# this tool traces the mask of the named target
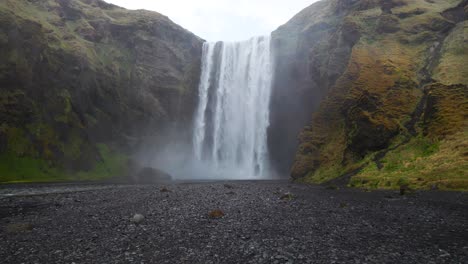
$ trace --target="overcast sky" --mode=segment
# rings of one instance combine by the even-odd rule
[[[318,0],[105,0],[105,1],[130,9],[144,9],[156,11],[165,15],[178,24],[194,33],[200,37],[210,41],[216,41],[220,40],[229,41],[235,41],[244,40],[254,36],[268,34],[281,25],[285,23],[297,13]]]

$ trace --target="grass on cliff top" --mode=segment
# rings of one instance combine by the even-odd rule
[[[10,153],[4,153],[0,154],[0,183],[23,183],[46,182],[88,181],[95,181],[104,180],[126,175],[127,171],[127,164],[128,157],[122,154],[116,153],[110,150],[108,146],[104,144],[97,144],[102,160],[96,163],[93,169],[89,171],[72,172],[68,172],[64,169],[53,166],[44,160],[28,157],[23,157]]]
[[[422,137],[414,138],[407,144],[387,153],[386,157],[382,160],[383,167],[380,171],[377,167],[376,164],[372,162],[357,175],[352,178],[350,182],[350,186],[355,187],[386,189],[397,189],[402,185],[407,185],[411,188],[418,189],[430,189],[435,187],[439,189],[448,190],[468,190],[468,130],[448,137],[441,141],[435,141]]]
[[[64,21],[59,15],[60,6],[54,1],[44,1],[31,3],[27,1],[6,0],[0,3],[0,15],[6,17],[11,17],[6,21],[14,21],[20,29],[25,30],[31,27],[30,33],[39,37],[46,36],[46,45],[55,50],[62,50],[80,57],[90,62],[89,66],[93,69],[111,69],[111,74],[119,74],[121,69],[128,73],[131,54],[131,50],[125,47],[116,46],[111,40],[106,39],[97,43],[86,40],[79,31],[79,29],[87,29],[92,32],[94,29],[88,21],[107,20],[112,21],[112,23],[121,24],[137,23],[139,17],[146,17],[142,15],[133,16],[140,13],[119,8],[112,8],[105,10],[86,4],[80,1],[70,1],[72,8],[76,8],[77,12],[81,12],[78,18]],[[160,18],[159,16],[149,13],[147,20]],[[116,17],[108,15],[114,13],[118,14]]]

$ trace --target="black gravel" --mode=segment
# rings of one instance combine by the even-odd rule
[[[445,192],[423,192],[402,196],[395,192],[367,192],[349,189],[336,190],[315,186],[298,185],[285,182],[208,182],[167,185],[87,187],[46,194],[40,192],[41,188],[54,188],[54,186],[39,186],[37,194],[16,191],[22,186],[14,186],[16,192],[0,198],[0,263],[260,263],[468,263],[468,197],[467,193]],[[217,209],[224,213],[223,218],[210,218],[209,213]],[[142,214],[145,219],[138,224],[130,219],[136,214]],[[9,192],[1,187],[4,194]]]

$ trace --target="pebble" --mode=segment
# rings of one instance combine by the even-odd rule
[[[133,223],[137,223],[137,224],[142,222],[144,220],[144,216],[141,214],[135,214],[131,219],[131,220]]]

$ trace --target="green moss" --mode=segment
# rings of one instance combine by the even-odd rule
[[[29,157],[21,157],[13,153],[4,153],[0,155],[0,183],[11,182],[48,182],[67,181],[72,180],[72,178],[56,168],[51,167],[46,161]]]
[[[112,151],[106,144],[97,144],[101,160],[95,163],[92,169],[88,171],[71,172],[64,169],[43,159],[36,158],[25,156],[20,156],[12,152],[8,152],[0,154],[0,183],[27,182],[50,182],[73,181],[97,181],[120,177],[127,175],[127,170],[128,158],[126,155]]]
[[[124,176],[127,174],[128,170],[127,166],[128,162],[128,156],[112,151],[107,145],[103,144],[97,144],[101,157],[101,161],[97,162],[95,166],[91,171],[85,172],[79,172],[76,174],[76,178],[81,181],[96,180],[101,180],[118,177]]]
[[[440,62],[435,68],[433,73],[436,80],[444,84],[463,84],[468,85],[468,67],[466,67],[466,62],[468,59],[468,52],[466,52],[466,33],[468,30],[468,22],[467,21],[458,24],[447,37],[442,45]]]
[[[344,174],[345,173],[345,169],[343,167],[339,166],[334,166],[332,167],[321,167],[317,170],[313,172],[311,172],[305,177],[301,179],[300,178],[300,182],[311,183],[323,183],[338,177]]]
[[[6,132],[7,138],[7,149],[11,152],[15,154],[20,156],[22,155],[31,154],[32,150],[31,143],[30,145],[30,140],[26,137],[25,133],[22,129],[14,127],[8,127]]]
[[[55,118],[55,121],[60,122],[67,124],[71,122],[72,107],[70,94],[68,90],[63,89],[60,93],[59,95],[59,99],[61,102],[63,109]]]
[[[468,87],[463,85],[457,85],[447,86],[439,84],[434,84],[426,87],[427,95],[427,104],[423,122],[420,124],[423,129],[425,134],[432,138],[441,139],[449,135],[452,135],[464,130],[468,127],[468,121],[466,117],[468,114]]]
[[[131,50],[118,48],[118,44],[110,44],[100,43],[94,46],[96,53],[97,58],[100,64],[104,66],[105,65],[106,69],[111,71],[110,74],[115,74],[122,78],[128,78],[131,76],[132,64],[132,59],[133,55]]]
[[[121,93],[135,77],[135,65],[141,61],[135,54],[145,50],[134,48],[138,40],[149,45],[162,45],[163,50],[172,51],[180,58],[178,54],[182,47],[171,45],[176,40],[165,34],[156,36],[149,31],[154,25],[165,27],[164,31],[175,32],[179,29],[165,17],[153,12],[127,10],[95,1],[63,1],[49,0],[35,1],[1,0],[0,5],[0,76],[0,82],[4,85],[0,94],[0,161],[1,169],[0,182],[18,181],[95,180],[126,174],[127,157],[104,145],[95,146],[94,139],[86,137],[99,122],[115,120],[120,115],[124,120],[139,115],[133,108],[134,100]],[[173,76],[173,69],[178,75],[179,69],[168,67],[164,74]],[[87,97],[97,97],[98,101],[84,102]],[[8,38],[9,32],[16,32],[15,36]],[[19,45],[9,45],[12,39]],[[102,98],[107,98],[107,102],[100,102]]]
[[[468,190],[467,160],[462,145],[466,149],[466,135],[461,135],[460,131],[466,128],[466,86],[460,85],[447,86],[439,85],[426,85],[425,80],[431,78],[443,84],[466,84],[466,62],[463,41],[468,22],[462,21],[449,31],[453,25],[443,17],[444,11],[460,4],[461,0],[439,1],[419,1],[408,1],[392,9],[391,15],[381,13],[380,4],[375,1],[377,7],[364,11],[351,10],[342,20],[350,20],[356,25],[361,37],[358,43],[353,46],[346,70],[331,87],[327,87],[327,95],[316,112],[310,126],[310,136],[301,138],[292,173],[292,177],[306,175],[303,181],[321,183],[339,176],[360,164],[364,166],[363,170],[351,180],[350,185],[357,187],[395,189],[402,185],[409,185],[413,188],[430,189],[436,184],[440,189]],[[323,54],[320,61],[330,60],[331,46],[327,45],[324,49],[316,51]],[[336,129],[338,123],[344,120],[346,126],[342,132]],[[310,155],[305,149],[313,149]],[[335,133],[343,133],[341,137]]]
[[[49,160],[54,160],[54,154],[52,150],[53,147],[61,144],[53,128],[48,125],[44,123],[34,123],[27,126],[28,130],[31,135],[35,137],[36,141],[41,146],[42,152],[42,159]]]
[[[85,116],[86,122],[88,126],[88,127],[92,127],[96,125],[97,123],[98,125],[98,122],[96,118],[91,115],[86,113]]]
[[[466,137],[466,133],[458,134],[441,141],[436,141],[423,137],[414,138],[408,143],[388,152],[382,162],[383,167],[380,171],[374,162],[371,163],[358,174],[351,179],[350,186],[355,187],[389,189],[397,189],[402,185],[407,185],[411,188],[416,189],[429,189],[435,186],[442,189],[468,190],[468,176],[466,172],[468,169],[468,162],[465,157],[466,153],[463,149],[467,147]]]
[[[81,155],[81,148],[84,143],[84,141],[82,137],[78,134],[76,132],[72,132],[69,136],[69,138],[67,142],[63,145],[63,152],[65,156],[66,159],[73,160],[77,160]]]

